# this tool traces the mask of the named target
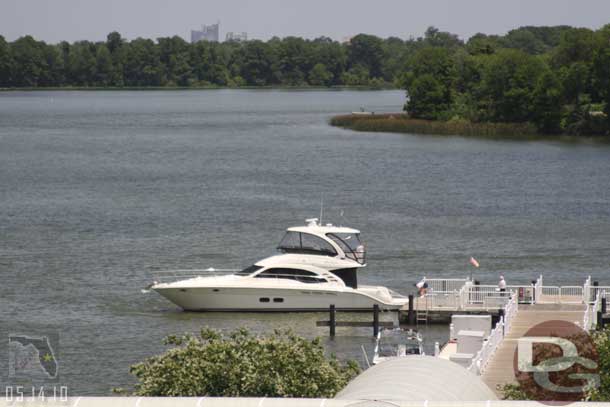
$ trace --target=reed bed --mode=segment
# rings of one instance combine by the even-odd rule
[[[418,134],[447,135],[454,135],[474,137],[503,138],[538,138],[543,137],[536,130],[534,126],[528,123],[474,123],[460,120],[444,121],[437,121],[414,119],[405,114],[376,114],[366,115],[352,114],[333,117],[330,121],[331,125],[359,131],[378,132],[388,132]]]

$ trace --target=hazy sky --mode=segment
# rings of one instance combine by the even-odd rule
[[[610,22],[610,0],[354,0],[146,0],[0,0],[0,34],[10,41],[27,34],[52,43],[62,40],[103,40],[108,32],[116,30],[129,40],[138,37],[153,38],[176,35],[189,38],[191,29],[206,23],[221,22],[221,39],[229,31],[247,31],[250,38],[267,39],[273,36],[295,35],[311,38],[324,35],[339,39],[362,32],[384,37],[393,36],[404,38],[421,35],[429,25],[433,25],[445,31],[450,31],[466,38],[478,32],[491,33],[502,33],[522,25],[555,25],[564,24],[597,28]]]

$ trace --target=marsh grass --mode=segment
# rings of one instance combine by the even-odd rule
[[[403,113],[387,113],[383,114],[360,115],[356,114],[334,116],[330,121],[331,125],[358,131],[373,132],[385,132],[445,136],[457,136],[507,140],[529,140],[534,141],[538,140],[559,141],[570,143],[595,143],[610,144],[610,136],[580,136],[565,134],[556,134],[552,135],[539,133],[533,125],[528,123],[475,123],[463,120],[437,121],[414,119]]]
[[[549,138],[558,138],[539,134],[533,125],[526,123],[474,123],[462,120],[436,121],[414,119],[405,114],[391,114],[353,115],[334,116],[330,121],[331,125],[359,131],[407,133],[414,134],[449,135],[455,135],[471,137],[528,139]]]

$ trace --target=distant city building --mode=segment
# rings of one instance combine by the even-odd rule
[[[191,30],[191,43],[195,43],[201,41],[219,42],[219,23],[209,25],[202,25],[202,31],[195,30]]]
[[[227,32],[225,41],[247,41],[248,37],[247,32],[239,32],[241,33],[233,32]]]

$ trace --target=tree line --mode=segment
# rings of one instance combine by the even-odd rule
[[[571,27],[524,27],[510,32],[504,36],[475,35],[466,43],[453,34],[430,27],[422,37],[405,40],[394,37],[383,39],[370,35],[360,34],[343,44],[323,36],[313,40],[294,37],[279,38],[275,37],[268,41],[227,42],[221,43],[207,42],[189,43],[177,36],[154,40],[139,38],[128,42],[117,32],[109,33],[105,42],[80,41],[71,43],[48,44],[26,36],[9,43],[0,35],[0,86],[7,87],[109,86],[120,87],[173,86],[272,86],[276,85],[299,86],[401,85],[404,73],[413,70],[414,57],[420,50],[435,47],[442,48],[452,53],[489,54],[500,48],[517,49],[531,55],[544,54],[559,45],[562,33],[572,31]]]
[[[400,80],[401,84],[407,91],[408,98],[405,109],[413,118],[474,123],[532,123],[538,132],[546,134],[602,135],[610,133],[610,24],[596,31],[584,28],[558,27],[526,27],[512,32],[506,37],[475,35],[467,43],[454,47],[444,45],[424,47],[412,54]],[[507,43],[507,37],[512,37],[511,43]]]
[[[430,27],[422,37],[404,40],[394,37],[384,39],[360,33],[344,44],[325,37],[310,40],[296,37],[275,38],[265,41],[188,43],[180,37],[126,40],[117,32],[111,32],[103,42],[80,41],[72,43],[46,44],[27,35],[9,43],[0,35],[0,87],[117,87],[298,86],[390,86],[406,89],[408,98],[405,108],[412,118],[489,122],[532,123],[543,133],[571,132],[578,134],[606,134],[610,128],[610,24],[598,30],[565,26],[543,27],[521,27],[501,36],[478,34],[465,41],[454,34]]]

